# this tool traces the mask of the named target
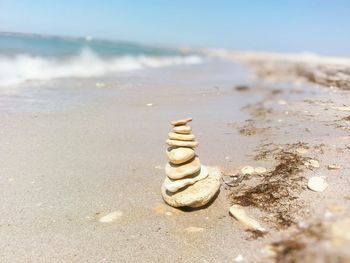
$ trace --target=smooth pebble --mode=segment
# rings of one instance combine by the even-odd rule
[[[308,181],[308,185],[307,185],[309,189],[318,192],[323,192],[328,186],[328,184],[325,178],[320,176],[313,176],[315,177],[311,177]]]

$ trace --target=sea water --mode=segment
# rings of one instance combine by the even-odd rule
[[[180,49],[141,45],[136,43],[93,39],[92,37],[79,38],[59,37],[38,35],[16,34],[0,34],[0,87],[7,87],[24,83],[27,81],[44,80],[48,80],[56,78],[79,78],[98,77],[117,72],[123,71],[138,70],[146,68],[154,68],[186,64],[198,64],[202,62],[202,58],[197,54],[186,52]]]

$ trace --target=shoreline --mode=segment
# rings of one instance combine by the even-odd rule
[[[258,52],[250,51],[244,52],[224,50],[211,50],[205,49],[203,53],[210,56],[239,61],[251,68],[257,76],[259,78],[274,82],[281,82],[285,81],[292,82],[299,82],[301,81],[324,86],[328,86],[346,90],[350,90],[350,58],[323,56],[312,54],[305,54],[301,53],[293,54],[288,54],[268,52]]]

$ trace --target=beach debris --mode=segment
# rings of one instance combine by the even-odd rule
[[[173,132],[168,134],[169,138],[166,142],[170,146],[166,151],[169,161],[166,165],[165,170],[166,177],[161,188],[161,193],[165,202],[171,206],[176,207],[190,207],[194,208],[203,206],[210,202],[218,191],[220,187],[221,172],[218,168],[205,166],[201,164],[199,157],[195,155],[194,148],[199,144],[195,140],[195,136],[191,133],[192,129],[186,124],[193,120],[191,118],[184,119],[172,122],[173,128]]]
[[[296,149],[296,152],[299,154],[303,155],[307,153],[308,151],[308,149],[301,147],[300,147]]]
[[[328,184],[325,178],[326,177],[320,176],[313,176],[315,177],[311,177],[308,181],[308,183],[307,185],[309,189],[318,192],[323,192],[328,186]]]
[[[247,215],[243,207],[239,205],[232,205],[229,210],[230,214],[243,224],[250,230],[262,232],[266,232],[266,229],[262,227],[258,221],[251,217]]]
[[[254,173],[255,169],[251,166],[245,166],[241,169],[241,173],[245,175],[247,174],[250,175]]]
[[[153,106],[153,103],[147,103],[146,106],[150,106],[149,107]]]
[[[242,255],[240,254],[236,256],[233,260],[235,262],[242,262],[244,259]]]
[[[281,229],[286,228],[295,223],[295,215],[304,202],[298,198],[299,194],[302,190],[304,185],[304,178],[301,174],[305,162],[307,158],[300,155],[295,152],[296,147],[301,147],[300,143],[277,145],[272,143],[263,145],[258,148],[258,152],[254,159],[257,161],[263,160],[275,163],[275,167],[271,167],[263,176],[254,177],[244,176],[239,189],[235,188],[230,192],[229,197],[232,204],[236,204],[245,207],[254,207],[269,215],[269,223]]]
[[[188,232],[193,233],[200,232],[204,231],[204,228],[200,227],[191,226],[184,229],[187,233]]]
[[[114,211],[104,216],[99,219],[99,222],[104,223],[110,223],[120,218],[122,215],[123,214],[122,211],[118,210],[116,211]]]
[[[318,161],[313,159],[310,159],[306,161],[305,164],[306,166],[310,166],[315,168],[319,168],[320,166],[319,162]]]
[[[267,169],[264,167],[258,167],[254,168],[255,173],[259,174],[263,174],[267,172]]]
[[[350,111],[350,107],[348,106],[341,106],[339,107],[333,107],[331,108],[339,111],[348,112]]]
[[[342,168],[340,165],[335,164],[331,164],[327,166],[327,169],[330,170],[338,170]]]

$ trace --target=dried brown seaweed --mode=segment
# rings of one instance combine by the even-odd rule
[[[250,206],[258,208],[263,211],[267,212],[272,216],[271,220],[276,223],[278,227],[287,227],[294,223],[294,213],[300,206],[300,202],[296,201],[297,195],[302,188],[301,183],[304,179],[304,177],[300,175],[303,166],[307,158],[299,155],[292,149],[301,144],[286,145],[283,149],[270,144],[268,149],[264,149],[258,157],[266,159],[272,156],[274,160],[277,164],[274,170],[268,172],[262,177],[257,178],[258,182],[252,186],[244,186],[238,191],[233,191],[230,195],[231,202],[242,206]]]

